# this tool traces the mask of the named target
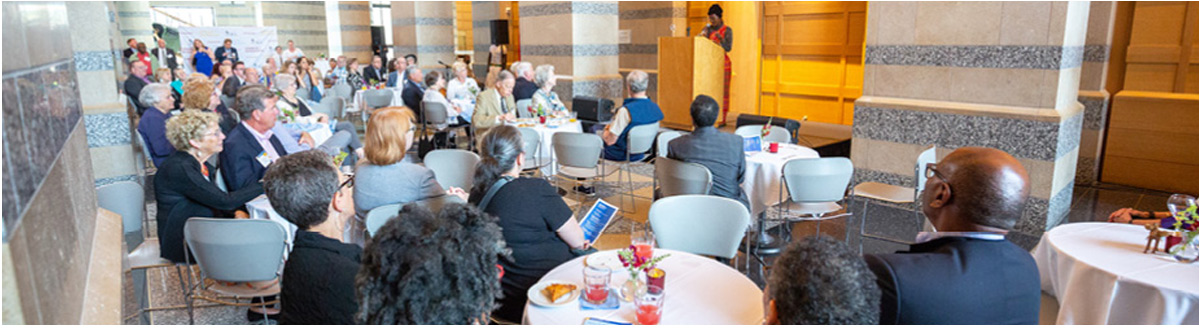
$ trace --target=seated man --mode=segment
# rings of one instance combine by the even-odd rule
[[[261,179],[269,165],[279,158],[288,154],[278,137],[270,130],[276,125],[279,112],[276,105],[278,98],[265,87],[260,85],[251,85],[238,90],[234,108],[241,118],[241,123],[232,129],[224,141],[224,148],[220,154],[221,172],[229,190],[236,190]]]
[[[711,172],[713,184],[709,194],[737,200],[749,209],[748,199],[741,187],[746,169],[745,157],[742,137],[732,134],[720,132],[714,125],[720,114],[720,104],[708,95],[700,95],[691,104],[690,111],[694,127],[693,132],[670,141],[668,147],[668,158],[690,163],[696,163],[704,166]]]
[[[333,167],[332,157],[318,151],[304,151],[281,158],[265,172],[263,188],[273,208],[288,221],[297,226],[293,247],[283,273],[284,283],[280,295],[282,310],[278,323],[288,325],[301,324],[324,324],[345,325],[354,324],[353,317],[357,310],[354,282],[361,259],[362,249],[355,245],[342,242],[342,227],[354,215],[351,188],[341,183],[349,179]]]
[[[783,251],[771,271],[764,293],[769,300],[766,306],[766,325],[878,325],[879,306],[881,293],[876,283],[876,279],[857,252],[841,242],[825,236],[813,236],[791,244]]]
[[[627,158],[626,150],[628,142],[627,137],[628,131],[636,126],[659,122],[664,116],[658,105],[649,99],[646,93],[648,86],[648,74],[640,70],[633,70],[626,78],[626,89],[630,98],[625,99],[622,107],[618,109],[613,118],[611,123],[600,133],[605,145],[602,158],[617,161],[639,161],[644,158],[644,154],[633,154]]]
[[[509,71],[500,71],[497,75],[495,83],[485,90],[479,93],[477,97],[475,110],[470,121],[475,131],[475,135],[482,136],[488,129],[503,124],[497,120],[512,120],[516,118],[515,110],[516,106],[512,94],[515,82],[514,76]]]
[[[519,62],[514,64],[512,73],[517,77],[515,83],[513,91],[514,100],[518,101],[527,99],[531,99],[538,88],[534,81],[535,71],[531,63],[527,62]]]
[[[425,90],[424,81],[424,75],[419,67],[414,66],[411,66],[406,70],[408,79],[404,84],[402,94],[402,100],[405,106],[417,113],[418,120],[424,117],[421,111],[420,104],[424,97]]]
[[[922,210],[937,232],[921,232],[909,251],[893,254],[865,255],[866,262],[878,278],[878,283],[883,292],[880,324],[952,324],[957,325],[980,324],[1005,325],[1038,323],[1041,285],[1037,266],[1029,252],[1007,240],[1005,236],[1020,218],[1029,193],[1028,174],[1020,162],[1005,152],[990,148],[962,147],[947,155],[940,163],[928,165],[924,172],[928,179],[921,197]]]

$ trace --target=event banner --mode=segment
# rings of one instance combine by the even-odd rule
[[[195,52],[193,48],[194,40],[198,39],[215,53],[216,49],[222,47],[224,39],[232,39],[232,45],[237,51],[240,58],[248,67],[260,68],[271,54],[278,43],[277,39],[276,26],[268,27],[178,27],[179,35],[181,62],[189,73],[194,70],[191,59]]]

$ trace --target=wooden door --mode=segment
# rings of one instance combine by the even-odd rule
[[[763,15],[760,114],[800,120],[806,118],[812,121],[850,125],[853,117],[853,103],[861,94],[863,79],[863,55],[865,36],[867,3],[834,1],[803,2],[763,1]]]

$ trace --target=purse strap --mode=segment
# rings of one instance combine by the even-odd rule
[[[478,204],[478,208],[481,210],[486,211],[487,207],[492,199],[499,190],[510,181],[514,180],[514,178],[509,176],[503,176],[492,184],[485,195]]]

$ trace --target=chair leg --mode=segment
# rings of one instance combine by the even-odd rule
[[[864,252],[865,231],[866,220],[869,206],[870,198],[865,198],[863,209],[863,214],[859,221],[860,230],[859,237],[859,254],[863,254]]]

